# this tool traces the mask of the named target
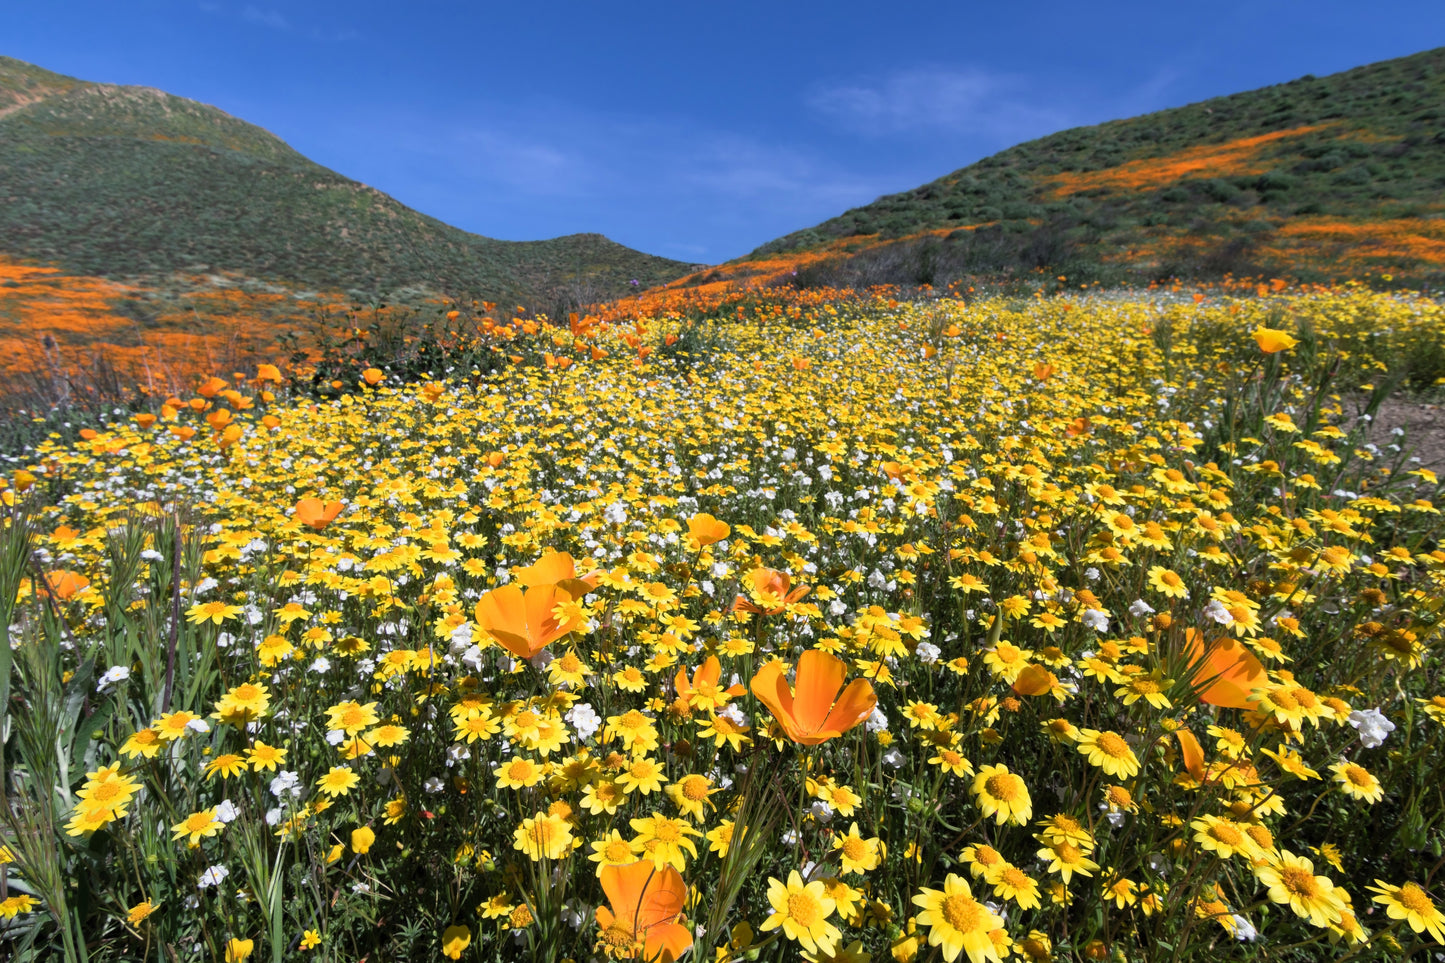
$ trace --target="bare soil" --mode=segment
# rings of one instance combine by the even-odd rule
[[[1368,440],[1382,448],[1397,441],[1412,455],[1422,460],[1411,467],[1424,467],[1445,476],[1445,404],[1395,399],[1388,399],[1381,407],[1373,422]],[[1395,428],[1405,429],[1404,439],[1398,439],[1392,434]]]

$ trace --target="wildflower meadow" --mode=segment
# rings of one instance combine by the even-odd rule
[[[1395,391],[1430,387],[1445,339],[1445,308],[1419,294],[1276,287],[1199,292],[1068,292],[1039,296],[765,292],[709,312],[517,319],[459,304],[446,320],[474,322],[421,367],[370,361],[226,372],[69,443],[45,442],[0,472],[0,727],[0,958],[29,961],[796,960],[1433,960],[1445,941],[1445,695],[1439,651],[1445,569],[1438,477],[1412,457],[1411,437],[1372,432],[1372,417]]]

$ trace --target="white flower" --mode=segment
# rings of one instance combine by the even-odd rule
[[[191,730],[202,734],[210,732],[210,725],[203,719],[198,718],[189,721],[185,727]]]
[[[293,797],[301,796],[300,779],[297,772],[282,770],[271,781],[269,785],[270,792],[279,799],[283,799],[288,794]]]
[[[1366,748],[1374,748],[1382,745],[1389,733],[1394,731],[1396,726],[1386,718],[1379,709],[1353,710],[1348,717],[1349,722],[1358,732],[1362,745]]]
[[[1099,633],[1107,632],[1109,625],[1109,617],[1103,612],[1096,609],[1086,609],[1081,616],[1081,620],[1085,626]]]
[[[125,666],[114,666],[109,669],[101,676],[97,688],[98,692],[104,693],[117,684],[128,679],[131,671]]]
[[[1235,619],[1224,604],[1217,599],[1212,599],[1203,610],[1203,615],[1226,627],[1232,625]]]
[[[747,717],[736,704],[731,703],[718,710],[716,714],[720,717],[725,718],[736,726],[741,727],[746,727],[749,723]]]
[[[885,764],[893,768],[897,768],[901,766],[905,760],[901,752],[895,747],[890,747],[885,753],[882,760]]]
[[[309,671],[320,674],[328,671],[331,665],[328,659],[323,656],[318,658],[310,664]]]
[[[810,812],[818,822],[825,824],[829,823],[833,817],[833,808],[826,802],[821,800],[813,802],[810,808]]]
[[[789,848],[793,848],[797,846],[800,838],[796,830],[789,828],[782,833],[781,837],[781,841],[783,845]]]
[[[600,727],[601,723],[600,717],[592,706],[586,703],[577,703],[568,711],[564,717],[578,735],[579,740],[586,741],[592,737]]]
[[[445,788],[445,784],[441,778],[433,776],[424,781],[423,787],[426,792],[433,794],[442,792]]]
[[[1232,918],[1234,925],[1234,935],[1236,940],[1253,942],[1258,936],[1258,931],[1247,918],[1237,914],[1233,914]]]
[[[326,736],[326,740],[330,745],[335,746],[340,745],[346,738],[346,734],[344,730],[338,729],[327,730]]]
[[[1148,603],[1140,599],[1132,603],[1129,608],[1131,616],[1140,617],[1154,613],[1155,611]]]
[[[229,823],[235,820],[240,814],[239,809],[228,799],[224,799],[217,807],[215,818],[222,823]]]
[[[225,866],[219,865],[213,865],[206,870],[200,877],[197,884],[198,888],[203,890],[212,886],[219,886],[222,881],[229,875],[229,871]]]
[[[866,731],[873,732],[886,731],[888,728],[888,721],[886,716],[880,709],[875,706],[865,723]]]
[[[920,642],[916,648],[915,653],[919,660],[925,664],[933,664],[938,661],[941,651],[938,646],[928,642]]]

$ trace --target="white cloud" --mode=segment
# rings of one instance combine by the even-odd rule
[[[284,31],[290,29],[290,24],[280,12],[270,9],[264,9],[252,4],[246,4],[241,11],[241,18],[250,23],[270,28]]]
[[[930,66],[902,70],[870,81],[816,86],[805,101],[813,110],[852,130],[881,135],[908,132],[984,135],[993,138],[1031,137],[1067,125],[1067,115],[1056,107],[1031,104],[1024,81],[1019,77],[980,70]]]

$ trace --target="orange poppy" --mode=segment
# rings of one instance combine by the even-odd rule
[[[1182,759],[1186,769],[1195,780],[1202,783],[1206,775],[1204,754],[1201,745],[1192,732],[1185,728],[1175,729],[1175,734],[1180,744]]]
[[[278,383],[282,382],[282,376],[277,366],[272,364],[259,364],[255,381],[268,381]]]
[[[301,498],[296,504],[293,513],[296,520],[318,531],[324,530],[337,516],[344,507],[343,503],[336,501],[326,502],[314,497]]]
[[[700,513],[691,517],[688,522],[688,546],[690,550],[698,551],[702,548],[728,538],[731,532],[730,526],[707,513]]]
[[[370,386],[374,386],[379,383],[384,379],[384,374],[380,369],[374,368],[366,368],[361,375],[363,381]]]
[[[229,386],[228,382],[218,377],[212,376],[197,389],[198,394],[206,398],[213,397]]]
[[[1253,335],[1260,350],[1266,354],[1271,354],[1292,348],[1298,344],[1298,340],[1282,330],[1261,326],[1254,331]]]
[[[611,906],[598,906],[594,912],[602,930],[601,941],[615,957],[631,959],[640,955],[648,961],[674,961],[692,945],[693,939],[688,929],[676,921],[686,902],[688,889],[677,870],[670,866],[657,870],[650,859],[629,864],[605,866],[601,872],[601,884]]]
[[[1045,667],[1035,664],[1028,664],[1019,674],[1012,684],[1012,688],[1015,693],[1026,696],[1036,696],[1050,693],[1058,682],[1057,677]]]
[[[709,656],[689,680],[685,668],[679,670],[674,678],[674,683],[679,701],[685,705],[689,704],[693,695],[707,690],[719,691],[718,683],[721,675],[721,664],[716,656]],[[738,683],[722,691],[732,698],[741,695],[747,690]]]
[[[1199,630],[1191,629],[1186,633],[1184,653],[1188,659],[1194,684],[1203,686],[1199,693],[1200,700],[1211,705],[1249,710],[1257,707],[1249,698],[1255,690],[1266,682],[1265,671],[1260,661],[1239,642],[1231,638],[1222,638],[1206,645]]]
[[[800,600],[812,590],[810,586],[801,586],[792,590],[790,575],[772,569],[760,568],[747,573],[755,596],[762,605],[755,604],[743,595],[737,596],[732,611],[742,610],[747,612],[774,615],[781,613],[786,606]]]
[[[51,595],[58,600],[67,601],[89,589],[90,583],[89,579],[78,573],[68,570],[56,570],[46,573],[45,578],[46,585]]]
[[[531,588],[556,585],[574,598],[580,598],[592,591],[600,580],[600,572],[593,572],[579,578],[576,573],[575,561],[569,553],[560,553],[548,550],[538,561],[516,573],[516,580],[522,587]]]
[[[555,607],[571,602],[574,597],[557,584],[537,585],[525,590],[514,582],[489,592],[477,602],[474,615],[477,623],[501,645],[519,658],[530,659],[552,642],[577,629],[582,622],[576,617],[560,620],[554,614]]]
[[[796,674],[796,693],[789,687],[781,662],[771,662],[761,668],[752,680],[751,689],[754,695],[764,703],[794,742],[805,745],[816,745],[850,730],[868,717],[876,706],[877,695],[867,679],[856,679],[843,688],[846,662],[822,650],[807,650],[799,657]]]

